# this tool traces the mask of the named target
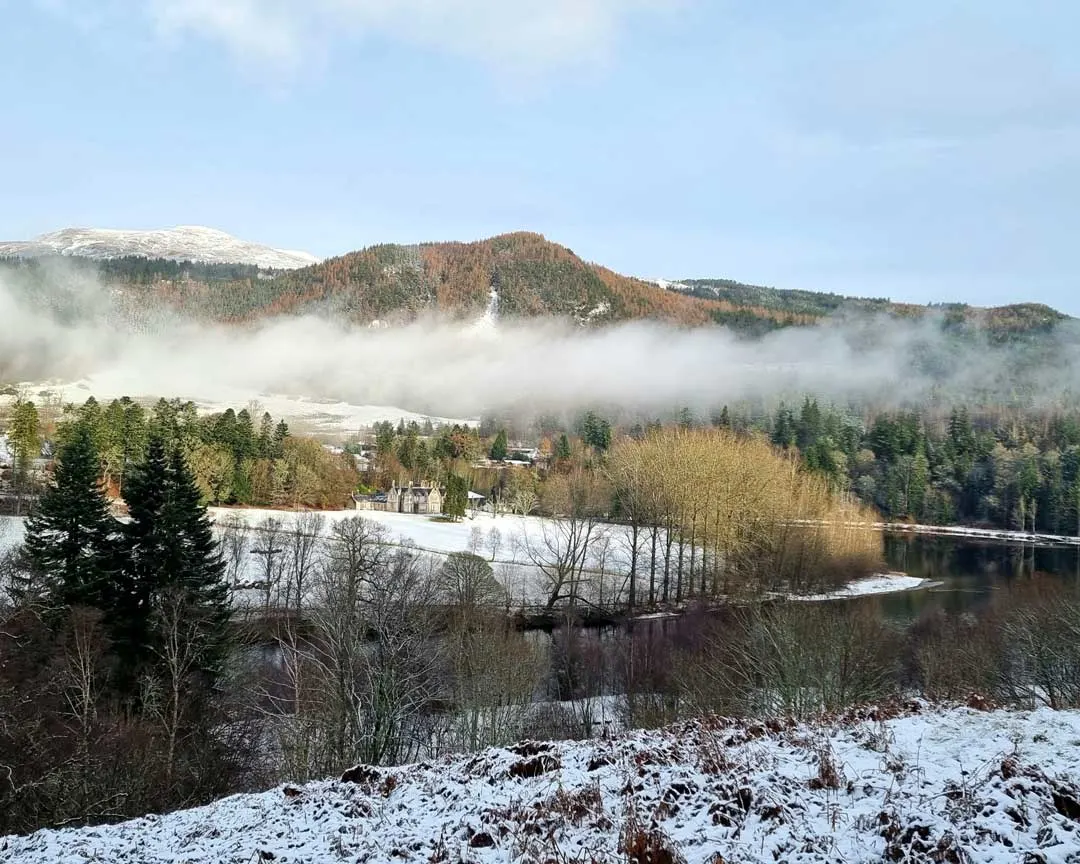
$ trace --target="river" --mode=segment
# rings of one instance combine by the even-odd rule
[[[1057,543],[1030,544],[1015,539],[1003,540],[959,536],[905,535],[886,533],[886,558],[889,568],[932,581],[933,586],[914,591],[872,597],[889,619],[912,619],[930,609],[939,608],[949,612],[976,611],[1002,592],[1028,581],[1052,579],[1080,585],[1080,546]]]

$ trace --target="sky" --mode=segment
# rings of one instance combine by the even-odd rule
[[[770,0],[137,0],[0,0],[0,81],[7,101],[0,122],[0,239],[23,239],[63,227],[157,228],[180,224],[208,225],[254,241],[330,256],[380,242],[475,239],[514,230],[534,230],[620,272],[651,278],[727,277],[760,284],[925,302],[960,301],[984,305],[1037,300],[1079,315],[1080,207],[1080,5],[1070,0]]]

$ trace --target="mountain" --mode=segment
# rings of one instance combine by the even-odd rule
[[[179,226],[171,229],[155,230],[127,230],[80,228],[70,228],[43,235],[31,241],[0,242],[0,256],[39,257],[54,255],[71,256],[102,260],[131,257],[216,264],[246,264],[268,269],[289,270],[317,264],[319,259],[305,252],[281,250],[238,239],[224,232],[199,226]]]
[[[71,258],[71,265],[89,269],[98,280],[114,289],[124,315],[142,320],[162,306],[205,321],[244,323],[281,315],[315,314],[359,324],[394,324],[435,312],[471,322],[484,315],[495,297],[500,318],[557,316],[591,326],[641,319],[661,320],[685,326],[722,325],[750,339],[782,328],[818,324],[830,318],[865,314],[908,319],[937,314],[945,327],[961,332],[980,330],[1005,340],[1051,332],[1070,318],[1040,303],[987,308],[953,304],[926,306],[816,292],[771,288],[722,279],[652,281],[621,275],[535,233],[517,232],[477,241],[377,245],[318,262],[310,256],[246,244],[218,231],[187,228],[164,232],[65,231],[27,244],[0,244],[0,271],[18,269],[30,293],[46,294],[52,274],[34,255],[93,255],[97,258]]]
[[[1080,712],[941,709],[910,701],[903,706],[866,709],[801,725],[784,719],[763,722],[709,718],[659,730],[606,735],[603,740],[551,743],[536,741],[399,767],[356,766],[338,780],[280,786],[264,793],[235,795],[200,808],[90,828],[68,828],[0,838],[0,861],[34,864],[99,861],[114,864],[244,862],[628,862],[664,864],[761,864],[784,861],[824,864],[859,861],[950,862],[1074,862],[1080,797]]]
[[[643,318],[664,320],[686,325],[704,325],[741,312],[768,319],[770,328],[810,322],[810,318],[778,310],[745,310],[724,300],[701,299],[666,290],[646,280],[620,275],[602,266],[582,260],[569,249],[534,233],[518,232],[471,243],[378,244],[305,267],[271,273],[231,264],[190,265],[129,255],[86,264],[105,284],[121,290],[123,304],[133,311],[145,311],[159,302],[198,319],[232,323],[249,322],[276,315],[321,314],[361,324],[401,322],[433,312],[473,321],[487,311],[496,293],[499,317],[559,316],[594,325]],[[26,280],[43,286],[51,276],[34,258],[0,260],[0,268],[19,269]]]

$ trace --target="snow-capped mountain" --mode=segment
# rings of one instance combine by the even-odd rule
[[[296,269],[316,264],[320,259],[306,252],[277,249],[238,239],[224,232],[200,226],[179,226],[171,229],[151,230],[127,230],[84,228],[70,228],[43,235],[31,241],[0,242],[0,256],[37,257],[47,255],[77,256],[101,260],[129,256],[175,260],[184,260],[215,264],[245,264],[274,269]]]

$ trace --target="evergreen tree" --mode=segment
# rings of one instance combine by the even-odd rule
[[[508,443],[507,434],[505,429],[500,429],[497,434],[490,450],[490,458],[495,461],[504,461],[508,455]]]
[[[40,421],[38,412],[33,402],[20,400],[15,403],[8,433],[9,441],[14,461],[14,481],[20,507],[23,494],[30,478],[33,461],[40,455],[41,449]]]
[[[570,442],[567,435],[563,432],[557,440],[554,455],[556,460],[561,462],[569,460],[572,454]]]
[[[272,416],[268,412],[264,412],[260,421],[260,428],[258,440],[258,454],[260,458],[272,458],[274,427]]]
[[[816,400],[812,399],[808,396],[804,401],[796,428],[796,444],[799,449],[804,451],[815,445],[823,433],[823,420],[821,411]]]
[[[235,436],[233,445],[236,456],[238,462],[254,457],[257,452],[257,441],[252,418],[249,411],[245,408],[236,414]]]
[[[601,452],[606,451],[610,448],[612,437],[610,422],[591,411],[586,413],[582,426],[582,437],[586,444]]]
[[[772,443],[778,447],[789,449],[795,446],[796,440],[796,425],[793,412],[782,404],[778,410],[771,437]]]
[[[277,425],[274,431],[271,458],[278,459],[284,457],[284,445],[285,439],[289,437],[289,428],[283,419]]]
[[[219,669],[229,615],[228,588],[223,579],[225,569],[198,488],[178,447],[168,453],[162,440],[155,436],[150,443],[145,464],[129,481],[128,502],[131,520],[125,531],[125,546],[134,578],[133,618],[129,628],[133,638],[146,633],[142,657],[131,658],[146,661],[154,649],[150,620],[153,613],[168,599],[181,597],[198,644],[200,669],[212,674]]]
[[[145,455],[148,441],[148,432],[146,415],[141,405],[133,401],[128,397],[123,397],[120,402],[124,409],[123,430],[123,460],[121,472],[121,495],[123,490],[122,485],[129,469],[140,462]]]
[[[67,440],[58,457],[53,486],[45,494],[27,524],[24,553],[32,575],[45,599],[54,607],[89,607],[101,610],[108,618],[115,609],[123,592],[118,555],[118,524],[110,514],[100,479],[100,463],[90,424],[77,420],[68,431]]]
[[[468,504],[468,485],[465,479],[454,474],[450,474],[447,479],[446,491],[443,503],[443,513],[455,520],[464,518]]]

